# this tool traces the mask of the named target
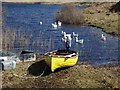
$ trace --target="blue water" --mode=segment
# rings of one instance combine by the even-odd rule
[[[49,51],[55,50],[58,49],[64,49],[64,46],[62,41],[61,40],[61,32],[62,30],[68,33],[72,33],[74,30],[74,32],[79,34],[79,39],[84,39],[84,43],[83,45],[75,43],[73,39],[72,44],[72,45],[71,49],[74,50],[78,51],[79,55],[79,61],[87,61],[92,64],[95,65],[99,65],[109,63],[117,63],[118,61],[118,41],[120,40],[118,37],[112,36],[103,32],[101,31],[103,30],[94,27],[84,26],[80,26],[68,25],[62,24],[62,26],[57,29],[56,30],[52,28],[51,23],[54,23],[55,21],[55,16],[62,6],[63,5],[55,5],[37,4],[2,4],[4,13],[3,16],[3,30],[13,30],[16,34],[13,47],[10,48],[12,48],[11,51],[31,50],[37,53],[43,54]],[[102,41],[101,38],[101,34],[104,34],[107,38],[107,40],[106,41]],[[20,44],[21,40],[24,40],[28,42],[25,44]],[[79,9],[83,9],[87,7],[80,6],[82,7],[78,7]],[[39,23],[41,20],[43,23],[41,26]]]

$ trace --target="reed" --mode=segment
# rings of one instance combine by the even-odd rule
[[[65,24],[71,24],[82,25],[84,22],[84,16],[81,14],[79,9],[75,7],[71,6],[63,6],[60,11],[56,14],[56,20],[59,21],[60,21]]]

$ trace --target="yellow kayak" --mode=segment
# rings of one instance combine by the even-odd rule
[[[66,67],[75,65],[78,59],[78,53],[75,51],[68,50],[70,51],[62,50],[56,50],[54,51],[45,53],[45,61],[50,68],[51,66],[51,70],[53,73],[55,69],[56,70],[58,68]]]

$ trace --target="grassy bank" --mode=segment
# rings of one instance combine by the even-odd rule
[[[111,12],[110,9],[112,6],[113,5],[117,3],[102,3],[100,4],[96,4],[96,5],[81,11],[81,12],[84,16],[85,17],[86,25],[88,25],[98,27],[103,29],[103,31],[105,31],[107,33],[115,35],[119,35],[120,37],[120,31],[118,27],[119,25],[118,26],[119,22],[119,14],[114,12]]]
[[[85,25],[92,26],[100,28],[102,28],[103,31],[110,34],[115,35],[116,35],[120,36],[120,30],[118,26],[119,26],[119,17],[120,13],[119,15],[120,10],[119,10],[120,8],[119,7],[120,3],[110,2],[99,3],[101,2],[97,3],[83,3],[76,2],[72,3],[68,3],[64,4],[67,5],[67,10],[62,8],[61,9],[57,14],[56,16],[56,20],[62,21],[65,24],[80,24],[80,25],[84,23]],[[71,6],[75,6],[73,5],[77,6],[86,5],[91,6],[87,8],[79,11],[80,10],[77,10],[75,11],[76,8]]]
[[[50,69],[49,71],[49,67],[47,67],[45,72],[42,77],[38,77],[42,72],[42,71],[44,68],[45,62],[44,61],[40,61],[36,62],[26,62],[22,63],[22,62],[17,64],[17,67],[13,70],[3,71],[3,88],[118,88],[120,86],[118,82],[118,78],[120,77],[120,73],[118,72],[119,68],[120,67],[115,65],[111,66],[112,65],[108,66],[96,67],[96,68],[91,66],[91,65],[85,62],[78,63],[78,64],[72,67],[64,69],[59,70],[53,73],[51,73]],[[19,76],[16,76],[17,75]]]

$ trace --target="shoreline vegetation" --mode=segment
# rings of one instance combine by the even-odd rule
[[[64,6],[60,9],[61,10],[57,12],[56,16],[56,20],[59,21],[60,21],[65,24],[79,25],[83,25],[85,22],[84,16],[81,14],[79,9],[73,6]]]
[[[95,27],[102,28],[103,31],[109,34],[116,35],[116,36],[120,36],[119,21],[119,17],[120,13],[119,10],[115,10],[118,9],[118,4],[119,5],[120,5],[119,1],[118,3],[103,3],[97,4],[94,6],[87,8],[83,10],[81,10],[81,12],[85,18],[85,23],[86,25]],[[117,7],[117,8],[113,8],[113,6],[116,7]]]
[[[11,3],[26,4],[56,4],[74,6],[89,6],[89,7],[85,9],[80,11],[83,16],[84,16],[85,20],[84,24],[88,26],[90,26],[100,28],[105,32],[112,35],[119,36],[120,36],[119,25],[119,15],[120,15],[119,11],[117,12],[115,12],[116,10],[111,11],[111,9],[113,6],[118,8],[114,8],[114,9],[118,9],[120,4],[119,2],[2,2],[5,3]]]
[[[119,5],[120,7],[120,2],[117,3],[113,2],[104,2],[102,3],[96,3],[89,5],[91,6],[87,8],[82,10],[75,10],[75,7],[71,7],[74,9],[71,9],[69,5],[68,8],[67,6],[68,10],[64,9],[64,11],[61,7],[61,10],[57,13],[56,18],[56,20],[62,21],[63,23],[68,24],[74,24],[85,25],[95,27],[103,29],[101,30],[109,34],[117,36],[120,36],[119,21],[120,10]],[[77,23],[79,20],[79,22],[81,21],[82,23]],[[69,13],[68,11],[69,9]]]

